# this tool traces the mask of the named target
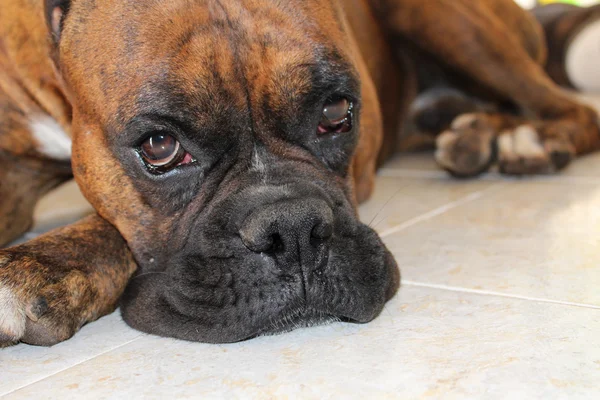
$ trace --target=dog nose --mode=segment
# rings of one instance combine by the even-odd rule
[[[328,243],[333,234],[334,226],[333,211],[325,201],[318,199],[303,199],[301,200],[285,200],[262,207],[249,215],[244,222],[239,232],[243,242],[248,249],[257,253],[265,253],[274,257],[281,268],[302,268],[315,269],[327,263]]]

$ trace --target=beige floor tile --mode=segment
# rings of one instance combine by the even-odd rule
[[[133,340],[142,336],[142,334],[129,328],[122,320],[118,312],[84,327],[74,338],[51,348],[47,348],[24,345],[0,349],[0,397],[6,394],[72,367],[113,349],[128,343]],[[55,397],[48,394],[37,398]]]
[[[380,170],[380,175],[385,176],[388,171],[410,171],[435,172],[444,173],[435,162],[434,156],[433,152],[417,152],[415,153],[400,153],[396,155],[385,164],[382,170]]]
[[[360,207],[360,215],[362,220],[379,232],[383,232],[399,225],[407,223],[428,213],[433,212],[441,207],[445,208],[451,207],[456,203],[467,202],[478,197],[491,188],[499,186],[499,183],[482,180],[464,181],[458,181],[445,176],[435,178],[422,179],[412,178],[398,178],[378,177],[374,194],[371,199]]]
[[[571,177],[587,177],[597,179],[600,181],[600,154],[592,154],[581,157],[576,160],[564,171],[559,175],[568,180]]]
[[[598,310],[413,287],[402,288],[400,295],[390,303],[381,317],[371,324],[361,326],[340,324],[302,330],[281,336],[261,338],[239,344],[220,346],[189,343],[151,337],[143,338],[11,394],[6,399],[55,398],[65,399],[128,398],[231,398],[250,399],[287,398],[294,399],[447,398],[526,399],[593,398],[597,395],[600,378],[600,323]]]
[[[397,259],[406,280],[499,292],[513,295],[538,297],[559,301],[582,303],[600,306],[600,193],[600,185],[550,183],[525,181],[509,183],[468,204],[384,238]]]
[[[71,181],[56,189],[44,197],[37,205],[34,216],[35,224],[32,230],[33,233],[42,233],[59,226],[65,225],[74,222],[91,213],[93,209],[83,196],[80,191],[75,181]]]

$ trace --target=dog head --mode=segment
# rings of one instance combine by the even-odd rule
[[[166,1],[104,0],[47,1],[47,16],[55,46],[55,59],[73,107],[74,173],[85,195],[103,217],[115,225],[126,239],[140,267],[128,288],[121,306],[125,320],[136,328],[155,334],[208,342],[229,342],[334,319],[367,322],[376,317],[400,284],[396,263],[375,232],[357,219],[351,170],[361,127],[362,102],[361,81],[348,40],[343,13],[337,2],[318,0],[178,0]]]

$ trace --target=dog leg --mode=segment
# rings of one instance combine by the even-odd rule
[[[409,40],[427,53],[435,55],[441,63],[461,72],[471,80],[519,106],[534,116],[530,121],[515,121],[521,125],[526,123],[535,127],[537,141],[536,151],[518,156],[520,168],[513,166],[502,169],[508,174],[524,174],[539,170],[528,165],[538,163],[540,147],[547,159],[555,160],[552,170],[563,168],[571,159],[564,154],[582,154],[596,150],[600,147],[600,132],[597,112],[591,108],[579,103],[553,83],[523,44],[523,40],[506,25],[495,13],[495,6],[501,5],[501,0],[487,0],[474,2],[469,0],[441,0],[424,3],[418,0],[373,0],[391,33]],[[440,161],[445,168],[459,175],[467,176],[483,172],[492,164],[495,145],[506,144],[507,140],[501,143],[496,140],[506,129],[469,129],[469,133],[444,134],[438,138],[438,155],[454,154]],[[467,126],[488,127],[488,122],[471,124],[468,116],[456,123],[461,129],[467,120]],[[507,119],[498,125],[514,125],[513,117],[496,115],[493,119]],[[532,138],[532,134],[525,134],[520,129],[520,136]],[[516,7],[511,13],[526,13]]]
[[[49,191],[64,182],[72,178],[72,173],[69,159],[70,155],[70,140],[52,119],[46,115],[6,73],[7,66],[3,62],[0,51],[0,248],[16,239],[28,230],[32,224],[33,210],[39,199]]]
[[[50,346],[70,338],[84,325],[114,311],[119,299],[137,266],[124,240],[115,228],[99,216],[94,215],[68,227],[58,229],[22,245],[0,251],[0,346],[10,345],[20,341],[36,345]]]

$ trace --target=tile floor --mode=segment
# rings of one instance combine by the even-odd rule
[[[600,155],[585,157],[560,176],[525,179],[506,179],[493,173],[475,181],[455,181],[436,169],[430,155],[400,155],[381,171],[375,196],[361,208],[362,217],[376,227],[398,259],[403,275],[403,287],[377,320],[367,325],[335,324],[232,345],[211,345],[188,343],[144,335],[128,328],[117,313],[87,326],[70,341],[48,349],[22,345],[0,351],[0,397],[8,399],[81,398],[301,398],[306,399],[427,398],[600,399]],[[49,197],[39,207],[36,229],[29,236],[74,219],[90,210],[72,183]]]

